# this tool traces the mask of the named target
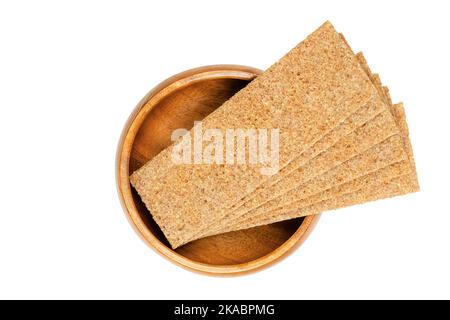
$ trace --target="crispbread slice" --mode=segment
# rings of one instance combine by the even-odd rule
[[[372,201],[383,199],[419,191],[419,187],[411,145],[409,141],[406,119],[404,109],[402,104],[397,104],[392,108],[402,130],[402,135],[405,139],[406,146],[406,150],[408,154],[408,166],[406,167],[404,161],[399,162],[360,178],[327,190],[323,194],[318,194],[306,200],[303,208],[303,202],[295,209],[288,212],[289,208],[284,208],[278,211],[269,212],[263,217],[233,225],[228,229],[223,229],[217,232],[212,232],[206,236],[259,226],[309,215],[319,214],[324,211],[328,211]],[[410,169],[405,172],[406,168]]]
[[[391,137],[340,165],[315,178],[300,186],[290,190],[275,198],[253,209],[240,218],[237,223],[239,224],[247,218],[257,219],[261,216],[278,208],[284,209],[286,205],[293,206],[293,210],[305,199],[337,185],[345,183],[364,176],[370,173],[375,172],[385,167],[403,160],[407,158],[404,148],[403,141],[399,135],[395,135]],[[405,167],[406,173],[412,169]]]
[[[358,53],[357,57],[362,66],[369,76],[379,91],[381,95],[390,106],[390,111],[394,116],[399,127],[403,138],[403,143],[408,155],[408,159],[385,167],[381,169],[357,179],[335,186],[323,192],[301,199],[301,193],[305,194],[309,188],[311,191],[311,183],[305,190],[298,190],[298,196],[299,200],[292,202],[288,200],[281,201],[278,206],[262,206],[256,210],[251,211],[252,215],[240,219],[232,225],[215,232],[211,230],[210,235],[238,229],[244,229],[261,224],[284,220],[288,218],[292,217],[293,213],[303,211],[304,208],[313,207],[315,203],[320,203],[332,198],[338,198],[346,194],[345,199],[353,199],[348,194],[354,192],[360,195],[355,199],[360,199],[364,198],[364,192],[368,199],[373,199],[384,198],[379,189],[375,198],[369,194],[373,188],[379,187],[392,180],[401,182],[402,190],[397,191],[398,195],[406,193],[418,191],[419,187],[415,166],[414,158],[405,116],[404,109],[402,104],[392,106],[388,87],[383,87],[380,79],[378,75],[372,73],[362,53]],[[386,190],[386,197],[397,195],[392,192],[392,186]],[[318,181],[326,182],[330,179],[329,175],[324,175]],[[258,220],[258,224],[254,223]]]
[[[289,207],[294,207],[290,210],[299,210],[303,208],[308,207],[326,200],[353,192],[357,192],[361,189],[379,185],[380,181],[388,181],[392,179],[392,177],[398,177],[404,175],[408,172],[412,172],[410,161],[405,160],[399,161],[401,162],[394,163],[364,176],[343,184],[338,185],[319,193],[313,195],[294,203],[295,202],[289,203]],[[265,213],[265,216],[269,215],[274,217],[276,216],[282,218],[286,212],[287,208],[282,205]],[[248,218],[244,221],[240,221],[238,225],[242,225],[246,228],[253,227],[255,219],[250,219]],[[235,224],[229,228],[233,229],[237,226]]]
[[[336,184],[345,182],[375,171],[388,165],[406,159],[407,156],[403,149],[402,140],[393,128],[390,128],[391,132],[385,130],[386,121],[393,115],[387,110],[373,120],[346,137],[334,146],[309,162],[307,166],[301,168],[266,190],[253,200],[263,199],[260,205],[256,202],[248,202],[242,207],[249,210],[235,219],[238,224],[248,218],[253,219],[285,203],[295,202],[302,195],[304,198],[327,189]],[[233,219],[226,219],[222,221],[221,226],[227,226],[234,225]],[[214,232],[219,228],[210,228],[209,233]],[[382,141],[376,140],[378,138]]]
[[[259,197],[268,188],[277,183],[297,170],[301,167],[309,164],[310,161],[325,151],[334,146],[338,143],[340,139],[347,136],[373,119],[378,116],[386,109],[378,104],[366,104],[359,109],[339,125],[327,134],[310,148],[281,169],[277,175],[271,177],[258,186],[253,192],[241,198],[238,202],[227,208],[228,212],[239,210],[248,201],[254,202],[254,198]]]
[[[280,155],[281,167],[284,167],[365,104],[383,107],[383,103],[351,52],[330,24],[326,23],[262,75],[256,79],[203,121],[204,128],[215,128],[222,129],[239,127],[276,128],[281,129],[281,144]],[[156,158],[132,175],[131,181],[173,247],[177,247],[190,239],[198,231],[221,219],[224,213],[217,208],[230,206],[244,195],[254,191],[265,179],[259,172],[260,165],[243,167],[235,166],[204,165],[200,166],[175,166],[170,160],[172,146],[159,154]]]
[[[224,218],[220,221],[221,225],[227,226],[237,220],[246,220],[249,216],[254,214],[252,210],[271,200],[280,197],[285,193],[307,182],[303,169],[300,165],[294,165],[294,160],[275,177],[263,183],[252,193],[244,197],[228,209],[231,213],[226,214]],[[388,87],[382,87],[381,78],[377,75],[372,73],[363,54],[359,52],[356,57],[362,68],[369,77],[386,104],[393,105],[389,93]],[[348,118],[347,122],[358,124],[353,119],[356,115],[360,119],[364,119],[364,114],[367,114],[367,108],[361,108],[359,117],[356,113]],[[314,153],[314,146],[308,150],[311,154],[307,155],[308,152],[303,153],[304,159],[312,159],[321,152]],[[343,124],[327,135],[334,138],[341,136],[334,131],[345,128],[345,124]],[[339,34],[344,44],[351,49],[343,34]],[[296,161],[305,163],[301,155]],[[347,131],[349,135],[355,130],[355,126],[353,130]],[[315,175],[317,176],[325,171],[319,172]],[[350,154],[347,159],[349,159],[354,155]],[[322,152],[328,148],[321,148]],[[315,146],[321,144],[319,141]],[[325,165],[322,169],[328,168]],[[313,177],[309,176],[310,180]],[[312,161],[307,164],[310,165]],[[298,169],[291,169],[296,167]],[[326,140],[324,137],[322,140]]]
[[[324,159],[328,154],[328,162],[330,163],[330,156],[336,155],[338,150],[343,146],[350,145],[360,145],[360,141],[354,138],[359,135],[357,130],[352,132],[350,130],[348,136],[334,144],[332,148],[323,152],[319,157],[309,156],[310,161],[303,166],[296,165],[297,169],[288,171],[282,171],[276,178],[262,184],[250,195],[245,197],[239,201],[229,209],[230,213],[226,214],[220,221],[220,226],[211,227],[194,237],[198,237],[207,233],[214,232],[223,225],[225,230],[229,230],[231,225],[235,223],[238,224],[251,218],[274,208],[281,203],[286,203],[296,197],[300,186],[304,185],[312,179],[330,170],[333,166],[327,165]],[[362,53],[358,53],[356,56],[362,67],[372,81],[380,96],[386,104],[392,105],[390,98],[388,87],[383,87],[380,79],[378,75],[372,73]],[[334,161],[334,167],[355,156],[355,153],[349,152],[344,149],[339,158],[335,156],[336,160],[341,159],[341,161]],[[361,173],[360,176],[371,172],[380,168],[372,168]],[[316,189],[310,188],[310,192],[319,192],[320,188],[316,183]],[[357,178],[355,175],[349,175],[347,181]],[[345,44],[350,48],[344,36],[340,34]],[[380,166],[385,166],[389,163],[385,162],[380,162]],[[347,119],[352,123],[352,117],[356,116],[356,113]],[[362,108],[359,112],[363,114],[367,108]],[[362,144],[359,153],[364,151]],[[354,167],[350,172],[355,173]],[[332,137],[334,132],[329,133]],[[313,146],[309,151],[314,150]],[[316,169],[318,165],[321,169]],[[287,197],[286,193],[291,193]],[[378,137],[382,138],[382,134]]]
[[[331,198],[302,209],[300,211],[294,211],[286,214],[285,216],[272,219],[270,218],[260,221],[261,225],[269,224],[284,220],[310,215],[318,214],[324,211],[328,211],[346,207],[377,200],[384,199],[416,192],[420,190],[411,179],[411,174],[406,174],[387,181],[381,181],[376,185],[372,185],[368,188],[360,189],[359,191],[346,194],[336,198]]]
[[[249,201],[245,202],[230,218],[225,218],[220,224],[208,230],[200,235],[214,234],[220,231],[227,231],[239,226],[250,226],[252,220],[257,220],[266,213],[274,211],[280,213],[286,212],[286,203],[291,210],[307,199],[306,203],[310,203],[308,197],[331,188],[336,185],[343,184],[378,170],[407,157],[401,148],[392,149],[389,157],[380,156],[380,147],[373,147],[368,150],[361,148],[360,152],[354,153],[346,146],[363,145],[358,138],[363,130],[368,128],[362,127],[345,137],[334,146],[316,158],[309,161],[307,166],[301,168],[285,177],[277,183],[261,191]],[[388,89],[383,87],[379,76],[372,73],[362,53],[358,53],[356,56],[363,69],[372,81],[380,96],[388,105],[390,100]],[[322,175],[317,166],[329,169],[331,166],[323,165],[328,161],[339,159],[339,153],[344,160],[355,157],[340,166],[336,166]],[[405,172],[410,170],[408,161],[403,165]],[[385,143],[384,149],[394,145]],[[375,120],[382,122],[380,114]],[[392,113],[388,109],[385,113]],[[357,190],[355,185],[352,190]],[[401,142],[400,137],[396,141]],[[315,178],[311,175],[316,173]]]

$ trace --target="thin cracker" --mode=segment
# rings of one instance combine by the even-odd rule
[[[284,58],[251,83],[204,120],[203,125],[207,128],[254,127],[279,128],[282,132],[280,156],[282,167],[292,161],[295,156],[302,153],[364,104],[383,104],[364,73],[360,68],[350,49],[342,44],[342,40],[331,25],[327,23],[284,57]],[[219,221],[223,213],[219,213],[218,206],[229,207],[245,194],[252,192],[261,182],[260,167],[216,166],[175,166],[170,162],[171,146],[131,176],[132,183],[173,247],[177,247],[187,241],[199,230],[203,229],[213,221]],[[302,130],[293,130],[293,124],[300,126]],[[242,106],[248,106],[253,111],[243,110]],[[275,99],[277,103],[270,102],[266,99]]]

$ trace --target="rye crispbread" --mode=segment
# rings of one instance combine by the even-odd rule
[[[204,120],[203,125],[207,128],[225,129],[230,127],[251,128],[278,128],[282,131],[281,140],[280,159],[282,169],[322,138],[365,104],[383,107],[382,101],[358,65],[352,53],[328,22],[271,68]],[[220,208],[228,208],[241,199],[243,195],[251,193],[266,180],[259,172],[260,166],[221,166],[217,165],[175,166],[170,160],[171,148],[168,148],[131,176],[131,181],[146,205],[172,245],[176,247],[190,240],[196,233],[222,218],[224,213]]]

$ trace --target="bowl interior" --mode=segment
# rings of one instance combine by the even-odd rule
[[[216,78],[209,76],[179,86],[176,90],[171,91],[155,104],[147,114],[138,130],[130,151],[129,172],[132,173],[165,148],[171,144],[171,135],[174,130],[180,128],[190,129],[193,125],[194,121],[201,120],[222,104],[251,81],[252,77],[246,79],[229,77],[220,77]],[[299,228],[305,219],[299,218],[270,225],[253,228],[205,238],[187,244],[175,250],[180,255],[193,261],[210,265],[217,265],[224,266],[248,263],[269,254],[284,244]],[[145,225],[161,243],[170,248],[169,244],[159,228],[133,188],[131,188],[134,203],[140,217]]]

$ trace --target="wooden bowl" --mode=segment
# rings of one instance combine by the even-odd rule
[[[303,242],[318,220],[318,216],[311,216],[206,238],[194,241],[173,251],[159,228],[133,188],[130,186],[129,175],[169,145],[172,131],[178,128],[192,128],[194,120],[201,120],[262,72],[250,67],[231,65],[216,65],[189,70],[174,76],[161,83],[146,95],[134,110],[124,128],[117,152],[117,182],[118,192],[125,212],[137,232],[143,240],[159,253],[177,264],[191,270],[209,274],[222,275],[238,274],[257,270],[272,264],[291,252]]]

